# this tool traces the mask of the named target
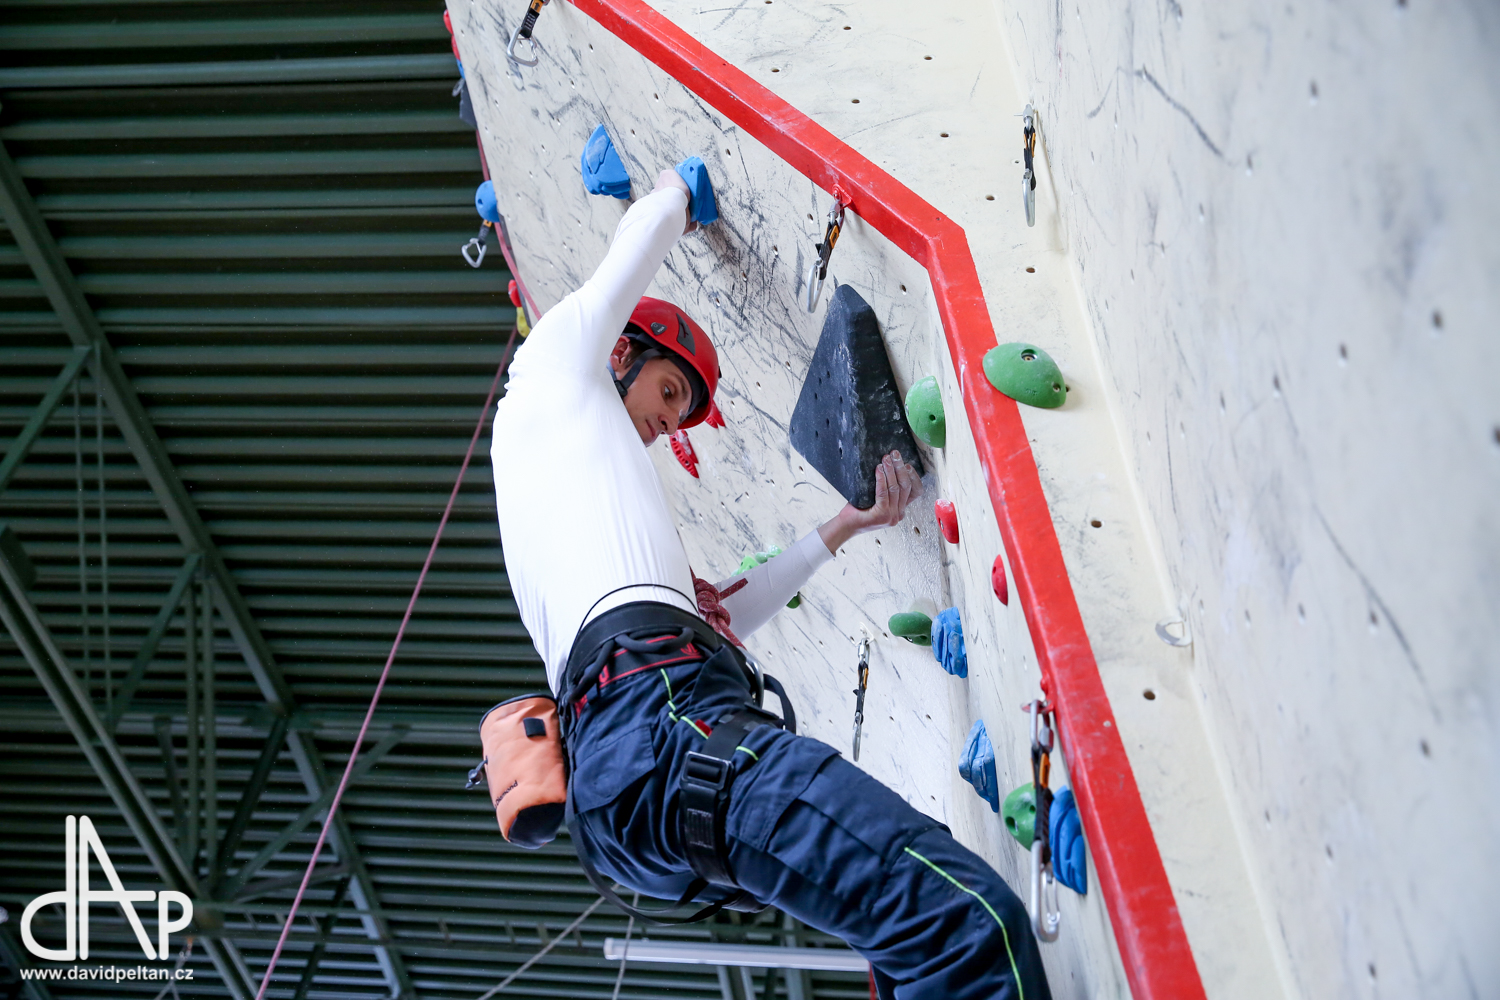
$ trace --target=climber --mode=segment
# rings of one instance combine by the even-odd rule
[[[1047,984],[1025,909],[999,876],[941,826],[821,743],[764,722],[771,714],[747,706],[755,681],[739,642],[770,619],[850,538],[898,522],[922,486],[914,471],[892,453],[875,468],[876,503],[867,511],[849,505],[782,554],[714,586],[695,579],[646,444],[706,418],[720,376],[716,353],[706,333],[677,307],[642,295],[679,237],[696,230],[694,193],[676,171],[662,171],[654,189],[625,213],[605,259],[586,283],[545,313],[515,357],[495,420],[492,463],[506,570],[523,621],[543,660],[559,707],[570,770],[566,819],[581,859],[630,890],[659,899],[722,901],[740,910],[775,905],[815,928],[839,936],[871,960],[884,996],[1048,1000]],[[686,823],[688,786],[707,790],[716,823]],[[719,765],[714,784],[702,785],[704,764]],[[721,759],[704,755],[729,737]]]

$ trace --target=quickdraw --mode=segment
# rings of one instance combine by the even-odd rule
[[[493,223],[487,220],[482,223],[477,235],[460,247],[461,254],[466,262],[473,268],[480,268],[487,252],[487,239],[489,232],[493,227]]]
[[[519,66],[536,66],[539,60],[538,48],[532,37],[533,30],[543,8],[550,0],[530,0],[527,11],[522,21],[511,37],[505,52],[507,59]],[[522,58],[515,53],[517,41],[524,39],[531,47],[532,57],[528,60]]]
[[[867,631],[857,643],[858,662],[857,667],[857,687],[853,692],[857,697],[853,728],[852,759],[857,762],[859,758],[864,717],[864,705],[868,682],[871,639]]]
[[[1053,713],[1050,704],[1035,700],[1024,706],[1030,715],[1031,756],[1035,807],[1035,831],[1031,849],[1031,889],[1030,912],[1034,933],[1039,941],[1050,942],[1058,939],[1061,916],[1057,901],[1058,893],[1053,871],[1050,838],[1050,813],[1053,797],[1049,787],[1050,771],[1050,755],[1054,742],[1054,731],[1046,719]]]
[[[1023,152],[1024,160],[1023,189],[1023,199],[1028,227],[1035,227],[1035,197],[1036,181],[1034,169],[1034,157],[1036,141],[1036,128],[1035,113],[1031,104],[1027,104],[1023,112]]]
[[[846,201],[841,192],[836,189],[834,206],[829,210],[823,241],[816,245],[816,255],[807,274],[806,307],[809,313],[814,312],[827,276],[828,264],[833,250],[843,227]]]

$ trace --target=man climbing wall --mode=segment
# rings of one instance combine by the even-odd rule
[[[818,741],[793,735],[792,711],[782,702],[788,725],[755,706],[756,673],[748,667],[739,641],[770,619],[851,537],[899,522],[921,485],[915,472],[892,452],[873,470],[877,500],[868,511],[849,506],[777,557],[715,587],[694,577],[646,445],[706,418],[720,374],[708,335],[677,306],[642,295],[678,238],[712,215],[712,194],[700,170],[667,171],[621,221],[606,258],[588,282],[544,315],[515,357],[505,397],[498,406],[492,451],[499,522],[512,589],[557,697],[569,766],[567,822],[583,863],[636,892],[681,903],[697,899],[744,910],[774,904],[811,926],[842,938],[872,961],[884,996],[954,1000],[1005,997],[1048,1000],[1048,987],[1025,909],[999,876],[938,824]],[[496,802],[516,786],[495,774],[501,748],[485,739],[491,793]]]

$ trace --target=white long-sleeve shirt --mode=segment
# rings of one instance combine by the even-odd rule
[[[687,195],[673,189],[657,191],[635,203],[621,221],[606,257],[589,281],[546,313],[514,356],[504,398],[498,403],[491,451],[498,517],[508,576],[522,619],[546,667],[550,685],[556,692],[574,639],[583,623],[616,606],[650,599],[697,613],[691,572],[661,481],[613,384],[607,360],[629,317],[682,230]],[[736,634],[743,639],[768,621],[832,555],[814,530],[782,555],[716,585],[723,590],[744,575],[748,585],[722,602]]]

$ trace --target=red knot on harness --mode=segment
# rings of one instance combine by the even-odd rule
[[[721,592],[712,584],[694,575],[693,579],[696,599],[701,617],[719,634],[735,646],[744,647],[742,643],[731,629],[731,616],[722,604],[722,599],[739,591],[749,582],[745,578],[741,579]]]

